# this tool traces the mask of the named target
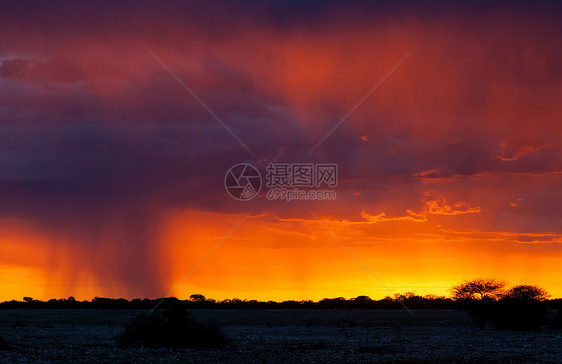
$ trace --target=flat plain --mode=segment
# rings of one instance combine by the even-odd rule
[[[156,363],[163,362],[212,363],[459,363],[562,363],[562,330],[545,329],[533,331],[510,331],[475,327],[466,313],[454,310],[413,310],[414,317],[402,310],[344,310],[310,309],[287,310],[243,309],[215,310],[199,309],[189,311],[201,321],[218,325],[230,340],[229,346],[218,349],[158,349],[140,348],[126,349],[118,347],[114,339],[123,329],[124,324],[143,311],[138,310],[28,309],[0,310],[0,361],[8,363],[62,362],[111,363]]]

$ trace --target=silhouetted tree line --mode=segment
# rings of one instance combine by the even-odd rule
[[[165,309],[179,306],[188,309],[399,309],[403,306],[396,300],[399,299],[412,309],[449,309],[457,307],[457,303],[449,297],[431,295],[421,296],[409,292],[404,294],[399,294],[394,298],[388,297],[378,300],[374,300],[367,296],[359,296],[355,298],[347,299],[342,297],[332,298],[326,298],[318,301],[306,300],[299,301],[291,300],[278,302],[274,301],[242,300],[237,298],[218,301],[213,299],[209,299],[200,294],[191,295],[188,300],[180,300],[174,297],[165,298],[159,307]],[[117,299],[96,297],[91,301],[77,301],[72,297],[60,299],[52,299],[47,301],[35,300],[30,297],[24,297],[23,301],[12,300],[0,303],[0,309],[31,308],[56,309],[74,308],[85,309],[151,309],[162,299],[137,299],[129,300],[122,298]]]
[[[176,307],[178,305],[192,309],[299,309],[316,308],[329,309],[376,308],[383,309],[402,308],[396,299],[389,297],[379,300],[373,300],[366,296],[360,296],[352,299],[346,299],[342,297],[323,299],[319,301],[304,300],[302,301],[290,300],[278,302],[274,301],[240,300],[236,298],[219,301],[205,298],[198,300],[180,300],[174,297],[170,297],[163,301],[159,307],[164,308]],[[22,301],[11,300],[0,303],[0,309],[23,308],[62,309],[68,308],[93,309],[152,309],[161,299],[137,299],[129,300],[122,298],[117,299],[96,297],[91,301],[77,301],[72,297],[60,299],[53,299],[46,301],[37,300],[27,297]],[[402,300],[412,308],[456,308],[455,302],[451,298],[410,295]]]
[[[291,300],[279,302],[272,301],[243,300],[235,298],[218,301],[199,294],[192,294],[188,300],[180,300],[174,297],[166,298],[158,307],[164,309],[178,306],[187,309],[402,309],[401,302],[411,309],[456,309],[467,310],[475,317],[475,321],[480,325],[493,321],[495,317],[501,317],[503,312],[514,310],[513,315],[532,309],[539,313],[551,309],[562,309],[562,299],[555,299],[549,300],[547,292],[540,287],[527,285],[516,286],[506,291],[504,282],[488,278],[478,278],[470,281],[466,281],[452,288],[452,299],[444,296],[428,295],[421,296],[411,292],[397,294],[393,297],[388,296],[379,300],[374,300],[367,296],[360,296],[348,299],[342,297],[332,298],[327,298],[317,301],[305,300],[301,301]],[[58,309],[151,309],[162,299],[137,299],[129,300],[122,298],[117,299],[97,297],[90,301],[79,301],[71,297],[44,301],[36,300],[30,297],[24,297],[22,301],[8,301],[0,303],[0,309],[29,308]]]

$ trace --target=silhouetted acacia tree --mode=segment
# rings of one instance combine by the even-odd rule
[[[454,300],[495,300],[501,297],[503,288],[506,286],[505,282],[490,278],[479,278],[464,282],[463,283],[452,288],[452,295]]]
[[[508,290],[503,296],[504,299],[514,300],[521,301],[543,301],[547,299],[550,295],[543,288],[533,285],[518,285]]]

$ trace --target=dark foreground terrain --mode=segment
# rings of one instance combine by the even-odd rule
[[[338,363],[409,362],[422,363],[431,362],[454,363],[482,362],[503,363],[562,363],[562,331],[549,329],[537,331],[505,331],[488,328],[476,328],[466,313],[453,310],[415,310],[413,319],[406,311],[387,310],[194,310],[191,314],[206,322],[214,322],[224,327],[223,331],[231,341],[230,346],[220,349],[122,349],[116,345],[114,337],[124,329],[122,325],[142,311],[128,310],[29,310],[0,310],[0,361],[8,363],[59,362],[121,362],[268,363]]]

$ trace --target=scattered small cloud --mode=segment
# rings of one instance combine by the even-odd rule
[[[413,175],[413,176],[420,177],[426,177],[431,175],[435,175],[439,172],[438,171],[437,169],[432,169],[430,170],[429,170],[418,172],[414,174]]]
[[[426,191],[424,194],[428,199],[424,201],[425,205],[425,209],[429,214],[444,215],[455,215],[471,213],[478,213],[482,211],[479,206],[473,207],[469,206],[468,202],[463,201],[459,201],[451,205],[448,204],[445,196],[438,194],[434,191]]]
[[[371,215],[363,211],[361,215],[367,221],[372,223],[394,221],[404,221],[423,222],[427,221],[426,215],[416,213],[410,210],[406,210],[406,215],[402,216],[390,216],[383,212],[381,212],[375,215]]]
[[[388,215],[384,212],[380,212],[375,215],[371,215],[363,210],[361,216],[366,220],[374,223],[392,221],[403,221],[426,222],[429,214],[438,215],[456,215],[474,213],[478,213],[482,211],[480,207],[472,207],[467,203],[463,201],[459,201],[451,205],[447,204],[447,200],[444,196],[435,194],[435,191],[428,191],[424,194],[432,199],[422,201],[424,202],[424,206],[421,212],[415,212],[410,209],[406,209],[406,214],[402,216],[396,216]]]
[[[526,155],[533,154],[545,149],[549,149],[553,146],[549,143],[545,143],[537,146],[531,145],[524,146],[518,149],[514,150],[507,145],[504,141],[501,145],[501,153],[492,158],[498,159],[504,161],[515,161]]]
[[[478,207],[470,207],[465,201],[460,201],[456,203],[451,206],[446,204],[446,198],[436,200],[426,201],[426,205],[428,213],[432,214],[445,215],[455,215],[471,213],[477,213],[481,212],[481,208],[477,206]]]

